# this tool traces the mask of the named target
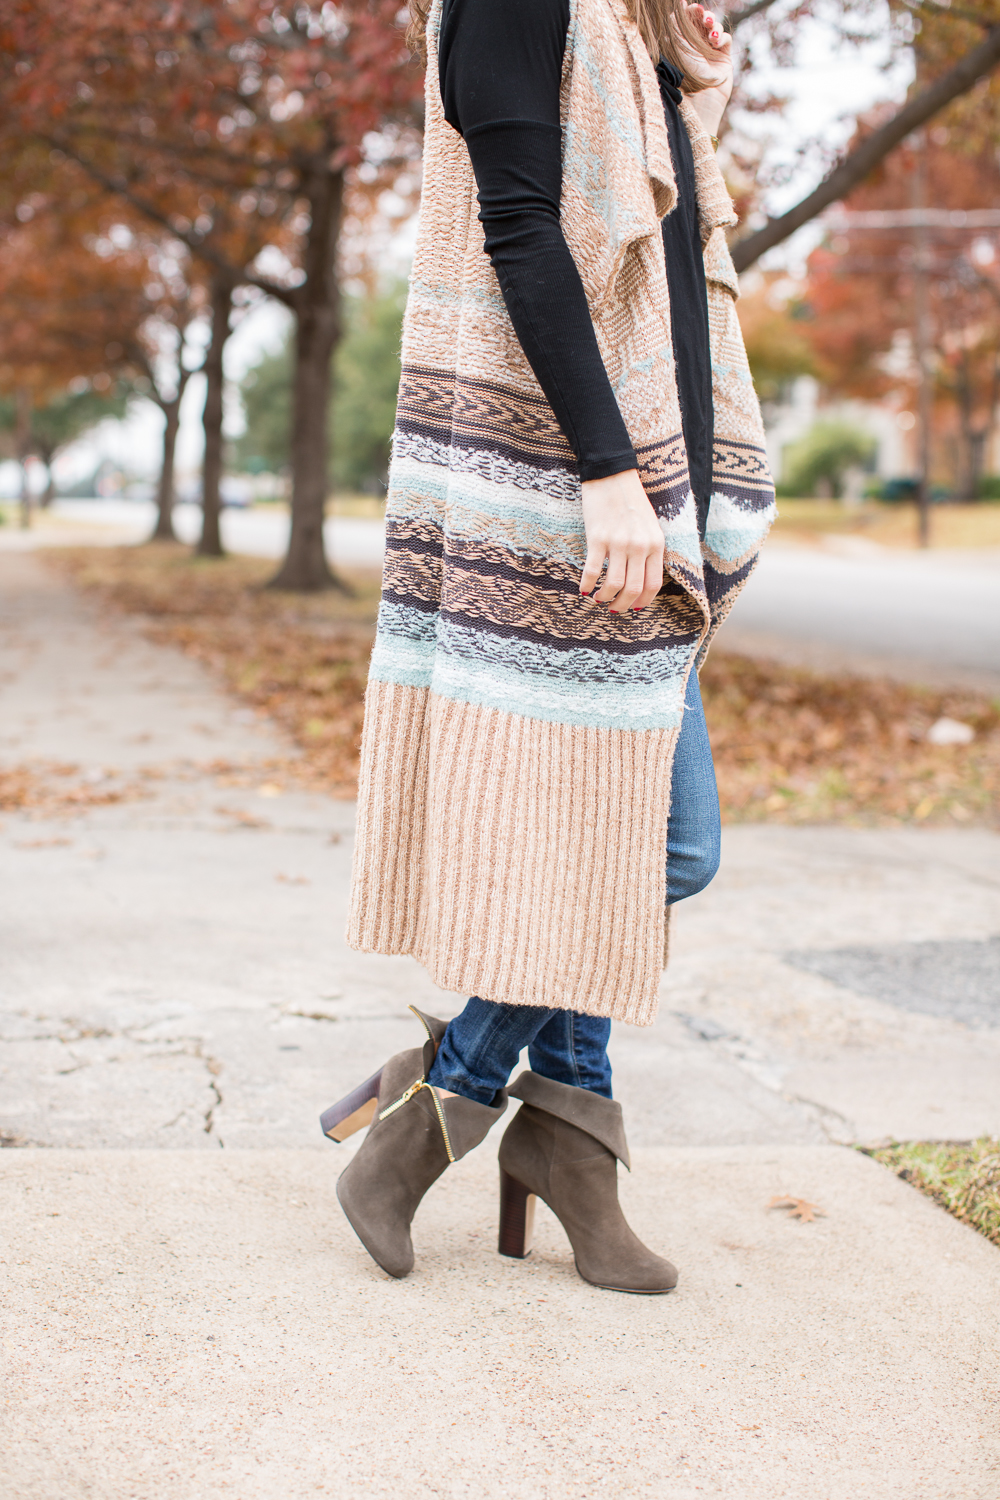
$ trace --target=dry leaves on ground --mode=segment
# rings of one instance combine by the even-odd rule
[[[972,692],[940,692],[842,676],[826,676],[715,650],[701,676],[724,817],[727,821],[814,822],[916,822],[995,825],[1000,819],[1000,706]],[[337,795],[353,796],[356,786],[364,687],[378,601],[378,578],[353,575],[355,598],[332,593],[315,596],[280,594],[263,589],[274,564],[250,558],[197,559],[178,547],[72,550],[55,558],[81,586],[95,591],[108,603],[142,617],[152,638],[176,644],[217,671],[235,692],[283,725],[303,752],[298,772]],[[968,745],[932,745],[925,740],[929,727],[943,716],[971,725],[975,737]]]
[[[724,816],[728,821],[813,822],[905,821],[995,825],[1000,819],[1000,706],[978,693],[914,688],[885,681],[825,675],[716,651],[710,653],[701,678]],[[970,725],[974,738],[967,745],[934,745],[925,738],[931,726],[943,717]]]
[[[789,1211],[788,1218],[798,1218],[802,1223],[814,1222],[817,1217],[826,1217],[825,1213],[818,1206],[800,1198],[779,1195],[771,1198],[765,1207],[769,1209],[784,1209]]]
[[[1000,1247],[1000,1139],[986,1136],[971,1142],[907,1142],[871,1150],[869,1154]]]
[[[364,691],[379,594],[378,577],[352,575],[353,599],[337,593],[304,596],[271,592],[263,587],[275,569],[272,562],[250,558],[200,559],[177,547],[152,546],[140,548],[66,550],[55,557],[77,582],[119,608],[144,617],[151,639],[172,643],[218,672],[234,692],[279,722],[303,750],[306,762],[296,770],[338,796],[355,795]]]
[[[100,806],[106,806],[149,795],[145,776],[141,773],[126,777],[117,772],[85,770],[75,765],[36,762],[31,765],[0,768],[0,812],[23,812],[39,817],[66,816]]]

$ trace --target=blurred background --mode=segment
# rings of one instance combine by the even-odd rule
[[[6,0],[0,11],[0,873],[0,1146],[320,1147],[316,1113],[412,1040],[408,1001],[447,1016],[464,1002],[437,989],[412,958],[350,951],[343,940],[365,680],[376,618],[403,308],[421,186],[422,79],[395,0]],[[710,654],[701,679],[726,828],[720,877],[677,913],[657,1026],[614,1030],[616,1082],[635,1145],[796,1149],[836,1142],[866,1149],[1000,1243],[1000,0],[749,0],[729,12],[738,75],[718,154],[741,218],[731,243],[743,290],[738,307],[764,417],[781,513],[759,563]],[[916,1289],[939,1258],[910,1222],[885,1240],[894,1265],[910,1253]],[[880,1328],[862,1308],[855,1255],[841,1307]],[[891,1382],[855,1427],[899,1401]],[[883,1345],[927,1303],[915,1291]],[[871,1176],[872,1227],[882,1237],[880,1178]],[[973,1312],[997,1298],[954,1281]],[[727,1254],[764,1231],[748,1217]],[[935,1399],[960,1377],[929,1380]],[[811,1275],[828,1281],[826,1248]]]
[[[314,598],[293,613],[304,650],[329,654],[308,623],[347,619],[363,639],[330,690],[285,713],[303,748],[341,788],[352,785],[365,642],[372,623],[406,280],[420,190],[422,82],[394,0],[337,5],[94,3],[72,9],[49,0],[12,7],[2,25],[0,227],[0,514],[8,548],[61,542],[162,543],[89,560],[89,582],[196,630],[226,659],[248,649],[253,633],[219,644],[235,598],[253,619],[264,609],[258,584]],[[996,815],[1000,520],[1000,14],[993,0],[958,6],[931,0],[756,0],[726,17],[734,36],[738,79],[719,154],[742,219],[732,243],[744,290],[739,310],[765,418],[781,516],[762,564],[725,628],[705,679],[728,817],[806,820],[844,816],[989,821]]]
[[[485,1152],[418,1219],[419,1280],[391,1312],[331,1193],[340,1155],[316,1128],[319,1112],[416,1040],[409,1003],[446,1018],[462,1007],[409,956],[359,953],[345,943],[363,697],[378,604],[401,323],[421,185],[422,81],[397,0],[2,0],[0,31],[0,1149],[7,1259],[11,1432],[0,1461],[0,1492],[30,1500],[66,1495],[313,1495],[509,1493],[635,1494],[996,1496],[996,1258],[1000,1204],[1000,0],[740,0],[729,11],[738,74],[718,154],[741,218],[731,243],[743,290],[738,304],[778,487],[780,518],[701,675],[725,824],[719,877],[675,912],[656,1025],[613,1029],[614,1087],[646,1166],[624,1190],[686,1278],[665,1311],[584,1301],[557,1231],[524,1263],[494,1256],[493,1164]],[[953,1213],[956,1224],[857,1152],[872,1156]],[[456,1420],[412,1421],[417,1401]]]

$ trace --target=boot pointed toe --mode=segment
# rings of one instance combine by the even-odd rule
[[[404,1223],[399,1215],[373,1212],[370,1200],[362,1193],[360,1200],[352,1190],[349,1166],[338,1180],[336,1187],[337,1198],[348,1221],[365,1250],[381,1269],[395,1279],[404,1279],[413,1268],[415,1258],[408,1223]]]
[[[600,1275],[589,1275],[576,1259],[576,1269],[582,1279],[602,1289],[638,1295],[655,1295],[668,1293],[676,1288],[679,1277],[678,1271],[668,1260],[651,1254],[646,1265],[632,1265],[631,1274],[623,1279],[602,1279]]]
[[[361,1146],[338,1180],[336,1194],[348,1221],[373,1260],[389,1275],[399,1280],[410,1273],[415,1261],[410,1226],[424,1194],[449,1166],[478,1144],[507,1107],[506,1090],[489,1106],[456,1096],[442,1100],[426,1079],[446,1024],[418,1012],[429,1037],[423,1048],[396,1054],[374,1077],[324,1114],[324,1134],[337,1141],[350,1131],[362,1108],[367,1108],[377,1086],[377,1098],[369,1109],[372,1122]]]
[[[586,1282],[605,1289],[638,1294],[662,1294],[675,1289],[679,1273],[669,1261],[650,1250],[628,1226],[617,1197],[617,1162],[630,1162],[619,1104],[601,1095],[526,1072],[508,1092],[523,1104],[503,1136],[499,1156],[501,1172],[501,1253],[522,1258],[530,1241],[526,1228],[526,1207],[532,1195],[540,1197],[558,1217],[571,1243],[577,1272]]]

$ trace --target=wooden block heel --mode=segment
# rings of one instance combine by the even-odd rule
[[[370,1123],[376,1111],[382,1074],[382,1068],[349,1094],[326,1110],[321,1116],[321,1127],[325,1136],[339,1144]]]
[[[500,1254],[513,1258],[525,1258],[530,1252],[533,1238],[536,1197],[519,1181],[500,1168],[500,1220],[498,1250]]]

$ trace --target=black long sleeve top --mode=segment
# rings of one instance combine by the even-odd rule
[[[575,454],[583,480],[608,476],[636,467],[636,456],[602,361],[583,286],[558,219],[562,182],[560,110],[560,82],[569,17],[569,0],[444,0],[439,48],[439,75],[446,120],[465,137],[476,179],[486,247],[521,347]],[[678,110],[680,74],[662,59],[658,72],[678,191],[678,207],[662,222],[677,381],[692,487],[701,514],[707,507],[711,476],[712,400],[707,304],[691,145]]]

